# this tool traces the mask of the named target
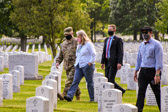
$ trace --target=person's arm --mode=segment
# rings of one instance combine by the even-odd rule
[[[155,82],[155,84],[159,83],[160,81],[160,72],[163,67],[163,49],[160,43],[159,43],[155,45],[155,55],[156,65],[155,70],[156,68],[156,74],[154,78]]]
[[[60,48],[60,52],[58,58],[56,60],[56,66],[58,69],[59,64],[63,61],[63,53],[61,49]]]
[[[104,40],[104,45],[103,50],[101,62],[101,68],[104,69],[105,60],[106,50],[106,45],[107,39]]]
[[[117,66],[118,70],[122,68],[121,67],[123,64],[123,51],[124,53],[123,46],[123,42],[121,38],[119,38],[117,46],[118,48],[118,52],[117,50],[118,54],[118,62]]]
[[[92,43],[88,43],[87,46],[88,44],[88,48],[90,55],[91,53],[91,57],[88,64],[89,64],[90,67],[92,63],[93,64],[95,62],[96,56],[96,52],[94,47]]]
[[[137,61],[134,75],[134,81],[138,82],[137,81],[137,73],[139,70],[141,65],[142,59],[142,57],[140,51],[141,46],[140,45],[137,57]]]

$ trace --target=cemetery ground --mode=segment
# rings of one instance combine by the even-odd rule
[[[4,106],[0,107],[0,112],[25,112],[26,110],[26,99],[30,97],[35,96],[35,88],[42,85],[42,80],[25,80],[25,81],[24,85],[21,86],[21,90],[20,93],[15,93],[13,94],[13,98],[12,100],[8,100],[4,99],[3,101],[3,105]],[[72,102],[62,101],[61,102],[58,98],[58,102],[57,109],[54,110],[54,112],[97,112],[98,110],[98,104],[95,102],[89,102],[89,97],[88,92],[86,88],[86,83],[84,78],[83,78],[79,86],[81,90],[82,94],[81,95],[81,99],[80,101],[76,101],[76,97],[75,96]],[[136,91],[134,90],[127,90],[122,99],[122,103],[129,103],[135,105],[136,103]],[[53,60],[52,61],[48,61],[41,64],[39,64],[39,66],[38,73],[44,77],[49,74],[51,66],[52,66]],[[145,104],[144,111],[142,112],[159,112],[159,110],[157,106],[146,106]],[[61,84],[61,91],[63,91],[66,78],[66,74],[64,70],[63,71],[63,72]],[[120,84],[120,79],[118,78],[116,78],[116,82],[126,89],[128,85],[124,84]],[[97,72],[102,72],[103,74],[103,69],[102,71],[99,63],[96,63]],[[7,73],[9,72],[7,68],[5,68],[3,72],[0,72],[0,74]],[[51,53],[51,52],[48,48],[49,53]],[[43,48],[42,50],[44,50]]]

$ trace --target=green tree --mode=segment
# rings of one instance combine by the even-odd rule
[[[33,34],[32,29],[33,31],[32,24],[33,24],[32,20],[35,19],[33,15],[32,9],[32,5],[33,6],[35,2],[32,0],[23,0],[25,1],[19,0],[12,0],[12,6],[14,7],[13,11],[10,15],[10,19],[12,22],[12,23],[16,25],[18,29],[18,34],[14,36],[22,38],[21,39],[21,49],[22,51],[26,51],[27,37],[31,37],[32,35],[30,34]]]
[[[159,12],[159,16],[157,18],[157,22],[155,22],[156,29],[163,34],[167,33],[168,31],[167,32],[168,28],[168,7],[167,9],[168,5],[168,1],[166,0],[162,0],[160,3],[156,4],[157,9],[158,7]]]
[[[109,0],[82,0],[82,2],[87,4],[87,12],[89,13],[90,17],[92,20],[92,22],[90,24],[91,35],[91,39],[92,41],[96,41],[96,32],[99,31],[103,31],[104,27],[104,25],[108,23],[108,22],[110,11],[109,2],[110,4]],[[94,36],[94,40],[93,38]]]
[[[20,30],[24,31],[24,34],[30,37],[36,37],[41,35],[45,38],[46,42],[50,44],[51,48],[52,48],[53,56],[54,58],[56,55],[56,48],[55,43],[60,44],[64,38],[63,33],[63,29],[68,26],[73,26],[76,32],[79,28],[83,28],[84,30],[89,31],[89,27],[86,26],[89,24],[90,20],[88,13],[83,9],[82,8],[82,4],[80,4],[80,1],[76,0],[63,0],[65,1],[59,0],[23,0],[13,0],[14,10],[14,11],[11,15],[11,20],[17,25]]]
[[[137,40],[137,35],[141,28],[145,26],[150,26],[154,28],[155,26],[154,22],[155,23],[157,15],[157,10],[155,6],[159,1],[160,0],[111,0],[111,7],[110,22],[116,24],[118,28],[119,33],[128,34],[133,34],[134,36],[134,40]],[[157,35],[157,31],[155,35],[156,37]]]
[[[11,0],[1,0],[0,3],[0,38],[2,35],[11,36],[12,36],[15,29],[16,29],[14,25],[10,20],[9,15],[10,17],[10,13],[12,10]]]

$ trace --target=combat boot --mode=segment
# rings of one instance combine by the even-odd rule
[[[59,93],[57,95],[60,100],[64,100],[64,95]]]
[[[80,96],[76,96],[76,100],[80,101]]]

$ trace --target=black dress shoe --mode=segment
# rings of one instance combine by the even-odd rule
[[[124,89],[123,88],[122,95],[123,97],[123,94],[127,91]]]
[[[90,100],[89,102],[94,102],[94,100]]]
[[[63,98],[69,102],[73,101],[72,100],[70,97],[66,96],[63,96],[65,97]]]

